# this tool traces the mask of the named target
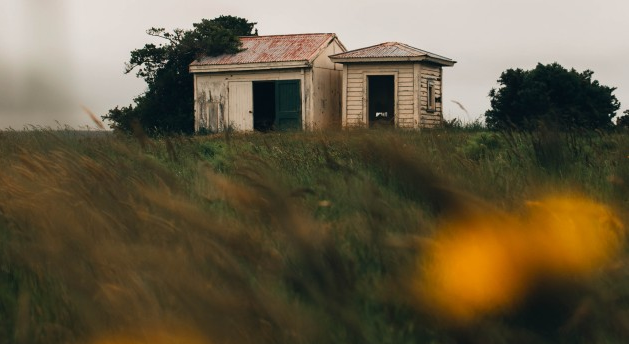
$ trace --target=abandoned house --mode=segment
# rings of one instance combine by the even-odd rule
[[[205,129],[214,132],[230,127],[240,131],[326,128],[332,126],[340,126],[342,72],[341,65],[331,62],[329,56],[347,51],[335,34],[303,34],[241,37],[242,51],[235,54],[228,54],[212,57],[204,57],[190,64],[190,71],[194,77],[195,107],[195,127],[197,131]]]
[[[342,109],[342,127],[358,127],[391,126],[406,128],[424,128],[437,126],[443,121],[442,106],[442,67],[453,66],[456,62],[450,59],[397,42],[389,42],[365,48],[330,55],[331,62],[343,64]]]

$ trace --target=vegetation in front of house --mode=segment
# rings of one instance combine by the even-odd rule
[[[190,63],[201,56],[216,56],[221,54],[238,52],[241,44],[238,37],[254,35],[255,24],[243,18],[232,16],[220,16],[210,20],[204,19],[200,22],[193,24],[193,30],[174,29],[171,33],[163,28],[152,28],[146,31],[149,36],[163,39],[166,43],[157,45],[150,43],[139,49],[133,50],[129,61],[126,65],[125,73],[136,72],[136,76],[145,80],[147,87],[146,92],[134,99],[134,104],[111,109],[103,118],[110,121],[112,128],[124,132],[131,133],[138,124],[149,134],[180,133],[194,133],[194,92],[193,78],[188,69]]]
[[[48,131],[0,132],[0,309],[0,337],[4,343],[165,343],[183,339],[193,343],[456,343],[550,343],[622,342],[629,334],[627,325],[629,282],[624,241],[610,232],[621,251],[607,250],[606,234],[581,241],[560,229],[541,235],[545,226],[525,226],[550,211],[562,222],[546,224],[552,228],[568,222],[575,208],[581,225],[590,223],[589,208],[596,218],[592,227],[613,230],[618,223],[628,223],[629,137],[623,130],[613,133],[504,133],[460,130],[411,131],[361,131],[317,133],[226,134],[210,136],[149,138]],[[522,271],[529,284],[521,302],[481,303],[475,293],[456,294],[477,313],[443,313],[417,295],[431,284],[439,293],[441,277],[422,279],[421,262],[425,254],[464,241],[444,241],[436,234],[461,223],[488,243],[508,241],[527,258],[522,264],[542,271]],[[501,268],[484,259],[470,242],[450,258],[461,259],[485,272]],[[598,261],[593,274],[588,260],[579,260],[584,249]],[[479,275],[467,272],[456,284],[466,286]],[[507,231],[491,227],[502,220],[517,225]],[[478,222],[459,221],[475,214],[482,214]],[[498,250],[481,250],[502,258],[506,252]],[[562,201],[588,199],[564,207]],[[435,258],[435,266],[449,262]],[[540,256],[552,263],[540,265]],[[423,276],[434,276],[434,267]]]

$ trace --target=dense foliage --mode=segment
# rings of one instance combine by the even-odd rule
[[[148,133],[192,133],[194,128],[193,78],[188,69],[190,63],[201,56],[214,56],[226,53],[234,53],[240,50],[239,36],[253,35],[254,24],[243,18],[231,16],[221,16],[211,20],[204,19],[199,23],[195,23],[192,30],[175,29],[171,33],[162,28],[151,28],[146,33],[151,36],[164,39],[167,43],[156,45],[151,43],[132,51],[130,60],[126,65],[125,74],[136,70],[136,76],[145,79],[148,91],[134,99],[135,104],[127,107],[117,107],[109,111],[103,118],[111,121],[114,129],[129,132],[133,130],[133,124],[136,120]]]
[[[612,120],[620,106],[619,102],[613,94],[614,88],[602,85],[597,81],[592,79],[593,72],[589,70],[580,73],[573,69],[568,70],[556,63],[546,65],[538,64],[533,70],[509,69],[502,73],[498,80],[500,88],[491,90],[489,95],[491,99],[491,109],[484,113],[488,127],[495,129],[505,129],[528,130],[544,127],[563,130],[580,128],[587,129],[597,129],[608,128],[613,125]]]

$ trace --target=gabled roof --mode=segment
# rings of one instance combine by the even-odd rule
[[[387,42],[381,44],[337,54],[329,56],[331,60],[336,63],[351,62],[357,62],[410,61],[426,61],[435,63],[446,66],[453,66],[456,62],[454,60],[398,42]]]
[[[265,36],[250,36],[240,37],[242,44],[242,51],[235,54],[226,54],[210,57],[204,57],[189,64],[191,72],[200,71],[207,71],[255,69],[271,64],[278,68],[290,68],[307,66],[311,64],[334,39],[345,50],[334,33],[316,33],[312,34],[275,35]]]

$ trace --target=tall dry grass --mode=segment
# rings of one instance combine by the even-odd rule
[[[218,217],[208,210],[205,202],[192,200],[178,188],[177,182],[153,161],[131,152],[125,146],[113,143],[112,156],[93,151],[93,156],[82,155],[67,149],[54,149],[46,153],[22,151],[17,154],[18,161],[4,172],[0,180],[2,215],[8,223],[10,240],[7,248],[10,272],[30,271],[29,281],[37,293],[55,292],[67,310],[59,316],[56,309],[47,310],[50,314],[42,314],[30,288],[21,284],[17,291],[19,315],[15,320],[15,341],[19,343],[82,341],[125,332],[133,336],[170,327],[191,327],[216,342],[284,341],[292,336],[299,342],[309,326],[298,317],[292,317],[296,312],[294,304],[277,300],[279,296],[269,289],[285,262],[273,240],[274,234],[257,226],[248,226],[233,219]],[[268,201],[281,201],[283,197],[268,190],[269,200],[250,190],[216,176],[218,187],[202,194],[208,202],[223,201],[228,193],[236,206],[244,205],[242,217],[253,213]],[[302,219],[292,218],[279,224],[292,231],[314,231]],[[286,215],[293,211],[284,208]]]
[[[524,219],[524,202],[542,195],[541,188],[572,189],[611,207],[624,223],[627,196],[615,191],[629,175],[629,165],[618,157],[626,140],[622,137],[602,137],[601,155],[577,155],[570,171],[547,167],[536,158],[536,141],[520,137],[498,137],[495,146],[471,134],[436,131],[424,133],[380,132],[257,135],[205,138],[175,138],[130,140],[109,135],[94,136],[70,133],[44,131],[0,133],[0,219],[0,310],[2,343],[218,343],[256,343],[565,342],[620,341],[628,335],[627,276],[624,253],[617,253],[589,270],[587,278],[547,278],[542,274],[514,307],[496,312],[491,311],[464,322],[456,321],[425,300],[419,291],[435,279],[419,283],[423,259],[429,256],[449,218],[470,218],[463,214],[508,214],[515,219]],[[454,282],[462,286],[493,268],[484,263],[465,269],[471,277]],[[503,257],[485,256],[482,249],[478,261],[493,262]],[[533,239],[525,250],[539,250]],[[502,234],[490,235],[501,246]],[[489,229],[503,234],[503,227]]]

